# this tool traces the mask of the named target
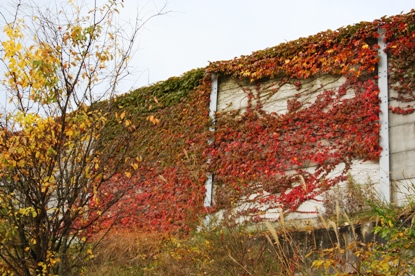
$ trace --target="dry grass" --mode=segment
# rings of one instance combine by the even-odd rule
[[[368,199],[363,198],[367,193],[356,191],[355,182],[349,182],[349,191],[354,190],[349,196],[357,194],[363,197],[350,201],[347,197],[333,199],[331,207],[331,216],[320,216],[321,224],[325,227],[320,229],[307,231],[297,231],[287,225],[282,215],[277,228],[269,223],[265,223],[265,228],[260,228],[255,230],[232,224],[219,227],[202,229],[186,237],[164,236],[157,234],[121,231],[112,231],[100,244],[94,251],[95,258],[85,269],[84,275],[167,275],[219,275],[223,276],[258,275],[264,276],[271,275],[331,275],[336,272],[343,273],[365,271],[362,267],[363,261],[371,262],[374,255],[368,254],[373,251],[372,240],[365,240],[365,235],[372,232],[360,225],[361,219],[355,220],[356,211],[366,211]],[[396,216],[406,218],[410,223],[414,221],[414,208],[404,209]],[[359,203],[359,210],[348,208],[355,203]],[[369,220],[374,221],[371,216]],[[365,244],[361,241],[363,237]]]
[[[111,232],[96,249],[94,260],[86,266],[84,275],[198,275],[265,275],[293,275],[298,270],[300,261],[299,252],[286,232],[283,236],[284,243],[274,244],[273,238],[275,238],[276,232],[270,238],[265,231],[247,232],[241,227],[233,227],[231,228],[205,229],[186,238],[168,237],[163,237],[157,234],[149,234],[126,232]],[[289,249],[288,253],[281,252],[282,248]]]
[[[366,212],[372,209],[369,203],[374,204],[380,204],[382,201],[375,192],[374,185],[370,180],[364,184],[357,183],[350,175],[344,186],[336,186],[326,193],[324,203],[325,213],[325,217],[335,220],[339,222],[342,218],[339,215],[339,211],[355,218],[361,215],[365,215]]]
[[[93,261],[87,266],[85,275],[139,275],[144,275],[146,269],[150,268],[154,261],[161,252],[164,238],[158,234],[153,234],[128,231],[117,231],[113,230],[105,236],[94,251],[95,255]]]

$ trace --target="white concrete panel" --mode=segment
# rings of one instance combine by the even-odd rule
[[[389,120],[390,126],[395,126],[405,124],[411,124],[415,123],[415,112],[411,114],[402,115],[400,114],[395,114],[391,112],[389,112]],[[389,102],[389,106],[393,107],[397,107],[406,108],[408,105],[408,103],[397,102],[396,100],[392,100]]]
[[[255,193],[242,198],[231,213],[235,214],[254,208],[258,208],[259,213],[255,214],[248,214],[238,217],[236,221],[241,222],[246,221],[253,217],[258,216],[265,220],[274,221],[278,220],[281,213],[278,203],[269,204],[261,204],[253,202],[253,200],[262,196],[267,196],[271,194],[264,190],[262,195]],[[356,159],[351,166],[349,173],[356,183],[361,185],[379,183],[379,164],[376,162],[357,160]],[[300,205],[298,209],[299,212],[294,212],[287,215],[286,220],[294,220],[313,219],[319,216],[316,212],[324,212],[323,201],[322,203],[323,195],[319,195],[314,199],[305,202]],[[341,174],[345,164],[339,164],[337,167],[328,177],[334,177]],[[310,167],[305,169],[309,172],[313,172],[316,167]],[[287,171],[287,175],[294,174],[294,170],[290,171]],[[255,186],[257,190],[262,185],[258,183]],[[346,183],[339,183],[340,187],[343,187]],[[218,215],[223,213],[219,212]]]
[[[282,84],[277,80],[272,80],[264,82],[259,86],[255,84],[249,84],[242,82],[238,82],[232,79],[224,79],[219,86],[218,107],[218,112],[222,112],[245,109],[248,103],[248,91],[254,94],[260,93],[260,100],[264,110],[269,113],[274,112],[278,114],[283,114],[287,112],[287,101],[296,98],[306,106],[310,105],[315,102],[318,95],[325,90],[336,90],[345,82],[346,78],[344,77],[326,75],[314,79],[299,81],[301,84],[298,89],[294,84],[288,83]],[[354,96],[354,91],[349,91],[343,98],[350,98]],[[253,100],[253,105],[257,104]]]
[[[239,88],[244,87],[251,85],[250,84],[248,81],[235,80],[234,78],[224,76],[220,76],[219,79],[219,91],[222,92],[229,90],[241,89]]]
[[[390,127],[390,153],[396,153],[411,150],[415,150],[415,123],[411,123],[409,124],[398,125],[396,126]]]
[[[322,77],[309,80],[301,81],[301,85],[295,85],[290,83],[280,84],[277,79],[264,82],[259,86],[236,81],[230,78],[226,80],[221,81],[219,85],[218,106],[218,112],[224,112],[236,110],[243,110],[248,105],[248,91],[255,95],[259,92],[261,96],[260,100],[264,110],[267,112],[274,112],[279,114],[287,112],[287,101],[296,98],[306,106],[310,105],[315,102],[317,96],[325,90],[336,90],[347,81],[344,77],[332,76],[322,76]],[[254,192],[250,195],[241,199],[232,212],[233,214],[244,213],[244,215],[237,218],[238,223],[247,220],[257,215],[263,219],[273,221],[278,220],[281,213],[278,203],[274,205],[253,203],[253,199],[259,195]],[[374,162],[357,160],[352,163],[349,173],[358,184],[375,183],[377,186],[380,180],[379,167],[379,162]],[[320,212],[324,210],[322,200],[322,196],[318,196],[317,200],[310,200],[301,204],[298,209],[299,212],[290,213],[287,217],[287,220],[300,220],[315,219],[317,216],[316,211]],[[340,164],[326,177],[330,178],[335,177],[343,173],[344,164]],[[351,98],[355,96],[354,91],[350,89],[343,98]],[[250,214],[244,211],[252,209],[257,207],[259,214]],[[302,169],[312,173],[315,170],[316,166],[311,166]],[[295,174],[296,170],[286,171],[287,175]],[[294,186],[299,185],[299,183],[292,185]],[[345,182],[339,185],[344,186]],[[222,215],[223,211],[218,213]],[[269,193],[265,190],[265,194]],[[253,105],[256,104],[254,100]]]
[[[268,91],[264,91],[261,95],[261,99],[263,102],[263,110],[269,113],[274,112],[278,114],[285,114],[287,111],[287,100],[293,98],[297,92],[295,86],[291,84],[286,84],[280,87],[276,86],[272,86]],[[272,89],[276,89],[276,92],[272,91]]]
[[[246,107],[248,103],[248,97],[240,87],[235,87],[234,89],[230,89],[225,91],[221,91],[219,92],[218,101],[218,112],[223,112],[227,111],[238,110],[246,108]]]
[[[396,153],[392,153],[391,156],[391,180],[395,180],[396,181],[415,177],[415,150],[411,150],[409,151]]]

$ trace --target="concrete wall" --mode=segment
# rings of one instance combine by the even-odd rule
[[[303,81],[299,90],[295,85],[286,83],[282,84],[277,80],[264,81],[261,85],[261,102],[265,111],[279,114],[283,114],[287,112],[287,101],[296,98],[306,106],[312,104],[318,95],[325,90],[335,89],[341,86],[347,80],[343,77],[335,77],[326,75],[316,78]],[[247,90],[254,90],[258,87],[247,82],[243,82],[228,78],[219,79],[217,112],[219,113],[245,109],[248,103]],[[355,160],[351,166],[350,174],[357,183],[370,183],[376,186],[379,182],[379,163],[360,160]],[[241,199],[234,211],[240,211],[255,207],[261,210],[268,210],[260,216],[265,219],[274,220],[280,216],[281,211],[278,207],[262,206],[251,201],[259,195],[254,193]],[[307,214],[307,212],[324,211],[322,200],[324,196],[319,196],[316,198],[303,203],[299,208],[299,212],[288,214],[287,219],[305,220],[319,216],[315,214]],[[331,173],[330,178],[339,175],[342,171],[344,164],[339,164],[337,168]],[[348,98],[354,97],[354,91],[350,91],[343,97]],[[315,168],[312,163],[306,170],[312,172]],[[415,125],[411,129],[413,137],[415,135]],[[410,154],[415,155],[415,143]],[[286,172],[287,176],[295,172],[295,170]],[[240,222],[247,218],[241,217]],[[341,183],[340,186],[345,185],[345,183]],[[263,192],[267,195],[267,190]],[[220,217],[222,212],[219,212]],[[402,150],[405,152],[406,148]],[[411,158],[412,155],[407,157]]]
[[[404,204],[408,200],[407,195],[415,193],[415,117],[415,113],[406,115],[395,114],[389,111],[389,119],[390,127],[389,131],[390,143],[390,153],[392,189],[392,200],[400,205]],[[393,89],[389,89],[389,101],[391,106],[395,106],[406,107],[407,103],[402,103],[390,99],[397,95]]]

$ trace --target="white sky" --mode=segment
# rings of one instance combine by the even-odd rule
[[[275,46],[281,43],[312,35],[324,31],[358,23],[362,21],[372,21],[385,15],[389,16],[408,12],[415,7],[415,1],[411,0],[256,0],[124,0],[124,8],[120,10],[122,20],[133,22],[138,11],[141,18],[146,18],[167,3],[166,11],[172,11],[166,15],[154,18],[146,24],[140,33],[135,54],[131,63],[131,75],[126,78],[124,84],[119,87],[119,93],[127,92],[132,88],[137,88],[176,76],[195,68],[208,66],[209,61],[228,60],[241,55],[248,55],[255,51]],[[66,0],[20,0],[24,3],[28,1],[33,1],[40,5],[60,4]],[[18,0],[0,0],[0,8],[10,7],[7,3]],[[74,0],[78,3],[91,4],[94,0]],[[98,4],[104,3],[108,0],[97,0]]]
[[[408,12],[415,7],[415,2],[407,0],[282,0],[167,0],[167,10],[173,11],[167,15],[155,18],[148,23],[140,35],[138,49],[134,58],[134,75],[129,77],[129,86],[136,88],[175,76],[179,76],[183,73],[195,68],[207,66],[209,61],[226,60],[242,55],[248,55],[254,51],[263,49],[302,37],[306,37],[330,29],[334,29],[363,21],[372,21],[385,15],[389,16]],[[133,18],[138,8],[149,14],[154,8],[163,6],[164,0],[124,0],[125,8],[121,10],[124,19]]]

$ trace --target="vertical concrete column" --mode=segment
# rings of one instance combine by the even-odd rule
[[[216,120],[215,115],[217,110],[218,92],[218,77],[214,74],[212,74],[211,79],[211,90],[210,97],[209,114],[212,124],[210,128],[210,132],[215,130],[215,126]],[[213,177],[214,177],[212,173],[208,173],[207,178],[205,185],[206,192],[204,202],[204,207],[208,207],[212,206],[213,182]],[[208,224],[209,222],[209,217],[207,217],[205,223]],[[211,144],[213,143],[213,140],[209,140],[208,143]],[[208,158],[208,163],[210,162],[210,158]]]
[[[389,136],[389,116],[388,83],[388,74],[387,55],[385,51],[386,45],[384,38],[385,29],[379,27],[378,31],[379,33],[378,44],[380,47],[378,51],[379,58],[378,69],[378,86],[380,90],[379,95],[380,101],[380,111],[381,109],[380,118],[380,145],[382,149],[379,162],[380,174],[380,181],[379,190],[383,198],[387,203],[391,202],[390,168]]]

